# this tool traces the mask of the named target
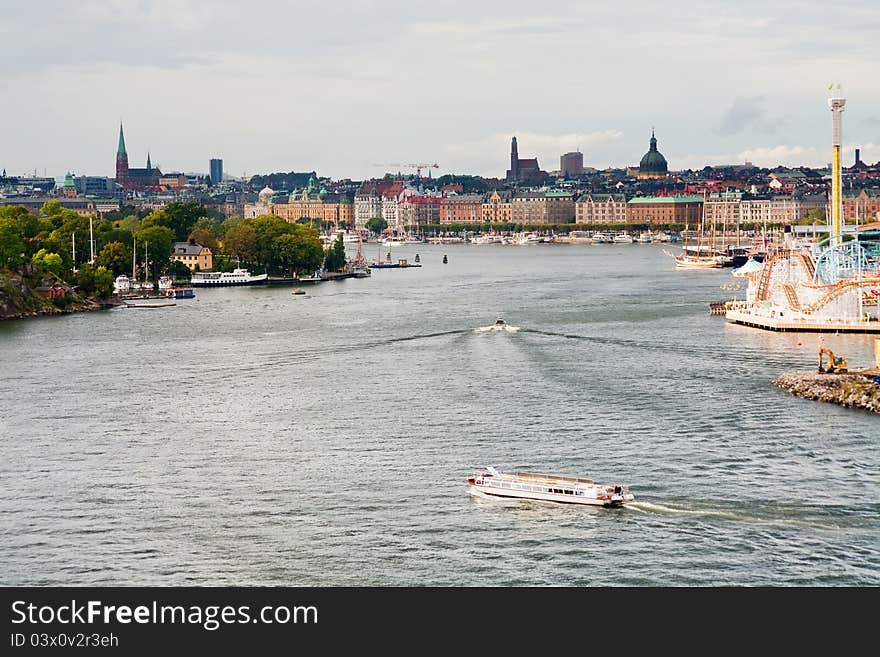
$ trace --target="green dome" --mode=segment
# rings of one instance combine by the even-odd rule
[[[640,174],[659,174],[666,175],[668,171],[668,167],[666,159],[657,149],[657,141],[652,130],[652,136],[650,142],[650,149],[643,157],[640,162],[639,171]]]

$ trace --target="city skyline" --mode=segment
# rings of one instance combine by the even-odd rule
[[[207,172],[209,158],[221,157],[228,175],[311,170],[333,178],[365,179],[395,169],[375,163],[439,162],[432,175],[454,172],[504,178],[511,136],[517,136],[521,153],[537,158],[544,170],[556,170],[561,154],[580,149],[588,168],[635,166],[646,149],[652,126],[671,170],[750,161],[759,166],[823,166],[830,161],[830,122],[825,99],[830,81],[840,82],[849,101],[843,119],[843,160],[849,164],[857,147],[866,163],[880,160],[880,93],[872,83],[872,63],[880,60],[880,47],[872,36],[880,26],[877,12],[852,2],[838,5],[833,13],[819,3],[801,2],[783,8],[748,2],[734,9],[710,1],[697,14],[684,3],[634,4],[624,20],[616,10],[585,3],[567,3],[551,16],[535,7],[488,2],[460,17],[443,2],[422,6],[395,3],[342,9],[309,2],[281,8],[268,3],[216,3],[205,9],[196,2],[120,1],[105,3],[39,3],[10,10],[1,52],[17,63],[0,74],[12,94],[3,112],[4,124],[18,127],[4,136],[0,165],[10,173],[112,175],[118,120],[125,122],[131,165],[141,166],[149,152],[162,170]]]

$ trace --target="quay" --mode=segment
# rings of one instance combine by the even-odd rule
[[[726,310],[725,318],[729,322],[762,329],[783,332],[818,332],[841,333],[880,333],[880,321],[862,321],[843,319],[823,319],[819,321],[812,321],[795,317],[787,317],[782,313],[775,315],[765,315],[737,309]]]
[[[774,385],[795,395],[807,399],[828,402],[852,408],[859,408],[880,414],[880,367],[844,373],[819,373],[815,371],[796,371],[784,373],[773,381]]]

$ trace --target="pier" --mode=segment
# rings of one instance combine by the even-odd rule
[[[733,309],[726,312],[725,317],[728,322],[774,331],[787,332],[817,332],[840,333],[880,333],[880,321],[863,321],[844,319],[826,319],[818,320],[801,319],[794,317],[787,317],[782,313],[768,316],[743,310]]]

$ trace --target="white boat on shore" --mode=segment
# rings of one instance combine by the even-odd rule
[[[554,475],[522,472],[513,474],[498,472],[493,466],[489,466],[483,471],[475,471],[467,480],[471,494],[493,497],[523,499],[562,503],[609,507],[620,507],[633,501],[634,497],[625,486],[618,484],[609,485],[595,483],[592,479]]]
[[[190,284],[195,287],[247,286],[260,285],[268,284],[268,274],[251,275],[247,269],[236,268],[233,272],[196,272],[192,274]]]

